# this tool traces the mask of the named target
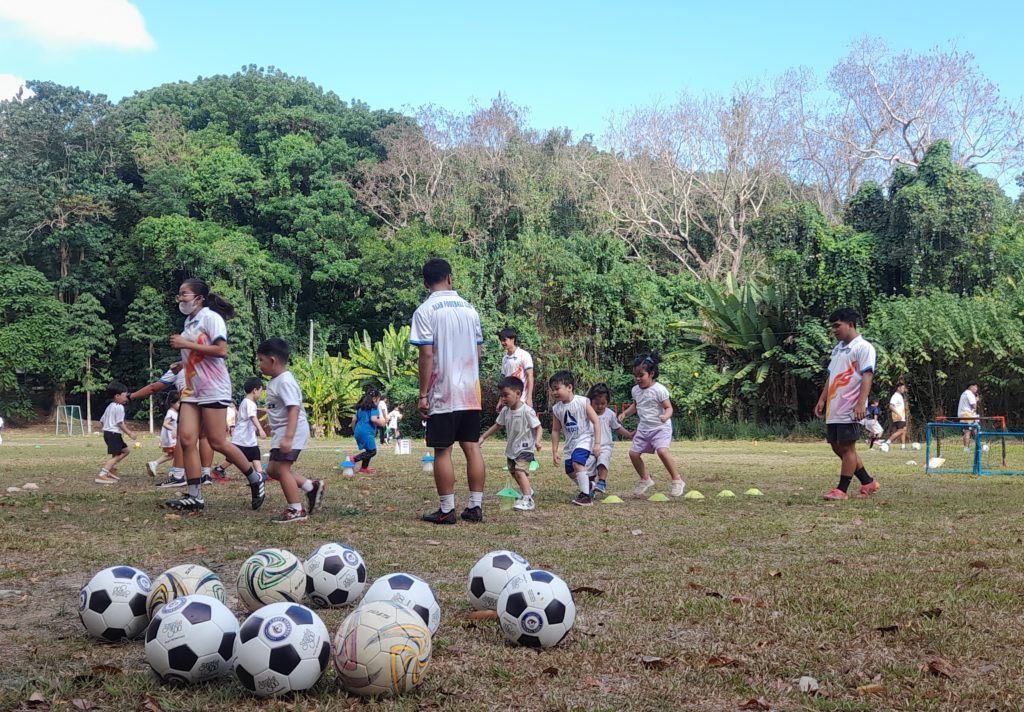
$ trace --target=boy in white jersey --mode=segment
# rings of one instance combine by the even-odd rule
[[[534,374],[534,364],[531,354],[518,345],[518,334],[515,329],[507,327],[498,331],[498,338],[505,351],[502,358],[501,369],[502,377],[515,377],[524,383],[525,404],[533,408]],[[496,409],[500,411],[503,406],[500,398]]]
[[[598,383],[593,386],[588,393],[588,397],[598,419],[601,436],[601,450],[589,473],[590,479],[594,482],[593,489],[598,492],[606,493],[607,489],[606,481],[611,461],[613,446],[612,434],[617,433],[626,440],[634,438],[634,433],[624,428],[613,410],[608,408],[610,397],[610,390],[606,383]]]
[[[495,423],[481,437],[481,444],[500,429],[504,429],[506,433],[506,456],[508,469],[513,475],[523,495],[515,500],[514,509],[522,511],[531,511],[535,508],[534,491],[529,480],[529,467],[535,459],[534,453],[540,450],[542,445],[542,429],[540,421],[534,409],[522,400],[524,384],[518,377],[508,376],[499,381],[499,401],[502,406]]]
[[[98,484],[113,484],[119,481],[117,474],[117,465],[130,454],[130,450],[120,434],[124,433],[134,440],[136,435],[124,424],[124,404],[128,402],[128,387],[118,382],[111,382],[108,387],[108,392],[112,400],[105,410],[101,418],[104,440],[107,447],[107,453],[110,457],[101,469],[94,481]]]
[[[177,440],[177,432],[178,410],[180,406],[180,400],[176,392],[167,396],[167,410],[161,426],[159,443],[163,454],[158,460],[147,462],[147,473],[152,477],[156,476],[159,465],[165,462],[173,461]]]
[[[243,389],[247,395],[238,403],[237,414],[232,432],[231,442],[236,445],[257,472],[262,469],[261,454],[258,444],[257,436],[263,438],[268,437],[259,421],[256,403],[260,400],[263,394],[263,380],[258,377],[251,377],[243,383]],[[230,465],[230,460],[225,459],[221,464],[213,468],[212,473],[213,477],[222,481],[226,480],[225,472]]]
[[[827,382],[815,407],[815,415],[826,419],[828,440],[834,453],[841,459],[841,472],[838,486],[824,496],[828,500],[848,500],[847,491],[854,475],[862,483],[859,492],[862,496],[872,495],[880,489],[880,484],[869,475],[856,451],[856,444],[860,437],[860,421],[865,419],[875,366],[876,356],[874,347],[859,335],[856,326],[860,316],[853,308],[845,307],[834,311],[829,317],[833,334],[838,340],[829,364]]]
[[[978,424],[980,420],[978,408],[979,395],[979,387],[976,381],[969,381],[964,391],[961,395],[958,403],[957,414],[961,423]],[[974,432],[975,428],[965,428],[963,431],[963,446],[966,453],[969,449]]]
[[[589,506],[594,502],[588,469],[588,461],[600,455],[601,447],[601,433],[597,416],[588,399],[574,394],[575,378],[570,371],[558,371],[548,380],[553,402],[552,412],[552,457],[554,465],[558,465],[558,445],[560,433],[564,429],[566,433],[566,442],[563,453],[565,473],[576,481],[579,491],[572,503],[582,506]]]
[[[268,475],[279,482],[288,504],[287,509],[270,520],[276,523],[303,521],[320,505],[326,488],[323,480],[309,480],[292,471],[292,466],[308,443],[310,435],[307,417],[303,405],[302,393],[293,375],[287,367],[290,356],[290,346],[280,337],[273,337],[261,343],[256,350],[260,371],[271,379],[267,385],[267,411],[272,437],[268,469]],[[307,495],[308,509],[301,504],[300,490]]]

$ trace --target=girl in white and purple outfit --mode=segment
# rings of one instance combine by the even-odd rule
[[[654,484],[654,480],[648,474],[642,459],[643,454],[656,453],[672,478],[671,496],[676,497],[682,496],[686,485],[678,473],[669,450],[673,433],[672,420],[673,410],[668,389],[656,381],[659,371],[658,364],[661,360],[657,355],[646,354],[636,358],[632,365],[636,385],[632,389],[633,402],[620,415],[620,421],[635,413],[640,419],[628,455],[641,479],[633,492],[638,496],[645,495]]]

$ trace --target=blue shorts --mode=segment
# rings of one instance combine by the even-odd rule
[[[573,467],[574,463],[585,466],[588,460],[592,455],[591,451],[583,448],[578,448],[573,450],[570,458],[564,461],[565,473],[568,475],[574,475],[575,471]]]

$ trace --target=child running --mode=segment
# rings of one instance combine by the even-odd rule
[[[273,337],[261,343],[257,349],[257,358],[261,372],[271,378],[267,386],[267,413],[272,435],[268,469],[268,475],[279,483],[289,506],[283,512],[271,518],[274,523],[303,521],[316,510],[322,501],[326,486],[322,480],[309,480],[292,471],[292,466],[308,443],[310,435],[307,417],[303,405],[302,393],[293,375],[287,368],[290,356],[290,347],[282,338]],[[300,500],[300,490],[306,494],[309,509],[304,508]]]
[[[372,474],[377,471],[369,466],[370,462],[377,453],[376,442],[377,428],[384,427],[385,422],[378,408],[382,395],[375,389],[369,389],[358,403],[351,422],[356,442],[361,452],[351,458],[353,463],[362,463],[359,472],[363,474]]]
[[[535,509],[534,491],[529,480],[529,467],[535,459],[534,453],[540,450],[542,445],[542,429],[540,421],[534,409],[523,401],[524,384],[518,377],[510,376],[502,379],[498,384],[499,394],[499,401],[503,406],[498,415],[496,421],[481,437],[481,444],[500,429],[504,429],[506,433],[506,447],[505,451],[508,469],[513,475],[523,496],[516,498],[514,509],[522,511],[531,511]]]
[[[100,470],[94,482],[103,485],[114,484],[120,480],[117,474],[117,465],[131,453],[122,436],[122,432],[135,441],[135,434],[125,425],[124,418],[125,413],[124,404],[128,402],[128,387],[121,383],[115,381],[110,383],[107,390],[112,400],[105,410],[101,418],[104,439],[107,449],[107,454],[111,456]]]
[[[603,494],[607,491],[607,479],[613,448],[612,432],[617,433],[625,439],[632,439],[635,435],[624,428],[613,410],[609,409],[610,390],[606,384],[598,383],[593,386],[588,393],[588,397],[598,419],[601,435],[601,451],[593,465],[593,470],[590,474],[592,479],[596,478],[594,490]]]
[[[592,489],[587,464],[591,457],[596,458],[601,452],[601,432],[596,414],[588,399],[574,393],[575,379],[571,372],[562,370],[555,373],[548,381],[554,403],[552,410],[552,458],[554,465],[558,464],[558,443],[561,430],[566,431],[566,442],[563,453],[565,473],[576,481],[579,491],[572,503],[582,506],[591,506],[593,501]]]
[[[868,432],[869,449],[873,449],[874,445],[884,432],[884,430],[880,423],[880,401],[877,397],[872,399],[866,411],[866,417],[861,423]],[[883,442],[882,450],[888,450],[887,444]]]
[[[400,438],[400,433],[399,424],[403,417],[401,406],[397,406],[388,413],[386,435],[385,441],[389,443]]]
[[[256,404],[263,395],[263,380],[258,377],[250,377],[243,385],[246,396],[238,404],[236,421],[231,436],[231,442],[239,448],[248,461],[258,473],[262,470],[261,454],[258,444],[257,436],[261,438],[268,437],[259,421]],[[230,461],[226,460],[212,469],[213,477],[222,481],[226,480],[225,472],[230,465]]]
[[[147,463],[147,470],[150,477],[156,477],[159,465],[174,459],[174,453],[177,441],[177,427],[179,403],[179,397],[177,393],[173,393],[167,396],[167,410],[160,431],[160,446],[163,453],[159,459]]]
[[[682,496],[686,485],[678,473],[669,449],[672,441],[673,431],[672,420],[673,410],[668,389],[656,380],[659,374],[660,358],[652,353],[638,356],[633,362],[632,368],[636,385],[632,389],[633,402],[621,413],[620,420],[636,413],[639,419],[629,456],[641,480],[634,489],[634,495],[643,496],[654,486],[654,481],[647,472],[642,459],[643,454],[656,453],[672,478],[671,496],[676,497]]]

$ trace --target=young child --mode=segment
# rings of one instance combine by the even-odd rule
[[[523,401],[524,383],[518,378],[510,376],[502,379],[498,384],[499,394],[499,401],[504,407],[500,410],[495,423],[481,436],[481,444],[501,428],[506,431],[506,447],[505,451],[508,469],[512,473],[523,495],[515,500],[514,509],[522,511],[535,510],[534,491],[529,480],[529,467],[535,459],[534,453],[540,450],[542,445],[542,429],[540,421],[534,409]]]
[[[290,346],[280,337],[273,337],[261,343],[257,349],[258,364],[262,373],[270,377],[267,387],[266,405],[272,437],[268,469],[268,475],[279,482],[289,507],[270,521],[277,523],[303,521],[318,508],[321,503],[327,484],[321,480],[309,480],[292,471],[292,466],[308,443],[310,434],[301,391],[293,375],[287,367],[290,356]],[[306,494],[309,509],[304,508],[300,500],[300,490]]]
[[[246,396],[240,401],[237,411],[237,415],[232,434],[231,442],[238,447],[254,469],[258,472],[262,470],[261,454],[258,444],[257,436],[265,439],[266,434],[258,419],[257,408],[256,404],[263,395],[263,380],[258,377],[250,377],[243,385]],[[230,465],[230,460],[225,459],[221,464],[213,468],[212,473],[215,478],[222,481],[226,480],[225,472]]]
[[[147,462],[147,470],[150,477],[156,477],[159,465],[174,459],[174,453],[177,441],[177,426],[179,403],[179,397],[176,392],[167,396],[167,410],[160,431],[160,444],[163,454],[158,460]]]
[[[358,403],[351,422],[356,442],[361,452],[350,459],[354,463],[362,463],[359,472],[363,474],[374,474],[376,470],[369,467],[369,463],[377,453],[376,444],[377,429],[384,426],[385,422],[379,411],[378,407],[381,397],[380,392],[374,389],[369,389]]]
[[[531,354],[518,345],[518,334],[515,329],[507,327],[498,331],[498,338],[505,351],[503,355],[501,366],[501,377],[515,377],[521,380],[524,385],[525,401],[528,406],[533,407],[534,376],[534,364]],[[500,400],[497,406],[498,411],[503,407]]]
[[[877,397],[873,398],[866,412],[866,417],[861,423],[864,428],[868,431],[869,449],[873,448],[875,443],[883,433],[884,429],[879,422],[880,416],[880,400]]]
[[[620,419],[624,420],[635,413],[639,418],[629,456],[641,480],[634,489],[634,495],[644,496],[655,483],[647,472],[642,459],[643,454],[656,453],[672,478],[671,496],[678,497],[683,495],[686,485],[678,473],[669,449],[672,441],[673,430],[672,421],[673,410],[668,389],[656,381],[659,371],[660,358],[652,353],[638,356],[633,362],[632,368],[636,385],[632,389],[633,402],[621,414]]]
[[[566,431],[566,442],[563,453],[565,473],[576,481],[579,491],[572,503],[582,506],[592,506],[593,498],[587,464],[592,455],[595,459],[601,453],[601,432],[597,416],[588,399],[574,394],[575,378],[570,371],[558,371],[548,381],[554,404],[552,410],[552,458],[554,465],[558,464],[558,443],[561,430]]]
[[[395,406],[395,408],[390,411],[387,421],[387,433],[386,442],[390,443],[392,440],[396,440],[400,438],[399,424],[403,417],[400,406]]]
[[[117,465],[131,453],[122,436],[122,432],[135,441],[135,434],[125,425],[124,418],[125,413],[124,404],[128,402],[128,387],[121,383],[115,381],[110,383],[107,390],[112,400],[105,410],[101,419],[104,439],[107,449],[107,454],[111,456],[100,470],[94,482],[98,484],[113,484],[119,481],[117,473]]]
[[[588,397],[598,419],[601,435],[601,451],[593,465],[590,475],[592,480],[596,477],[595,490],[602,493],[607,491],[606,479],[611,460],[613,447],[612,432],[617,433],[625,439],[632,439],[634,434],[624,428],[614,412],[608,408],[610,396],[610,391],[607,385],[603,383],[598,383],[593,386],[588,393]]]

